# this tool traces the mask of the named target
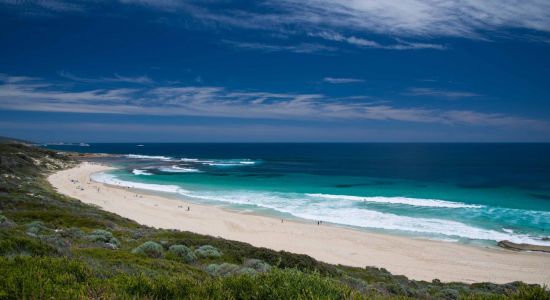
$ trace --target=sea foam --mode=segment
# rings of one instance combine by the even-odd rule
[[[91,179],[97,182],[118,186],[125,187],[161,192],[170,193],[187,193],[187,191],[175,185],[170,185],[152,184],[121,180],[114,175],[106,173],[96,173],[91,176]]]
[[[174,185],[147,184],[120,180],[114,175],[106,173],[99,173],[92,176],[93,180],[114,185],[163,192],[178,194],[195,199],[250,206],[270,209],[280,213],[285,213],[303,219],[328,222],[336,224],[365,228],[390,230],[413,234],[418,234],[434,238],[446,240],[460,239],[473,240],[499,241],[506,240],[516,243],[550,246],[550,241],[546,241],[538,237],[514,232],[506,228],[498,229],[486,229],[443,218],[413,217],[378,211],[356,206],[358,199],[353,196],[344,197],[338,195],[314,194],[284,193],[251,191],[238,191],[190,191]],[[457,208],[464,207],[471,208],[466,204],[440,200],[393,197],[367,197],[373,199],[384,200],[386,204],[389,198],[394,203],[420,206]],[[362,201],[366,197],[357,197]],[[484,206],[479,210],[486,210]]]
[[[155,160],[159,160],[168,161],[173,159],[171,157],[163,156],[153,156],[149,155],[131,154],[127,154],[126,157],[133,159],[140,159]]]
[[[201,164],[211,166],[225,167],[236,166],[253,165],[257,163],[257,162],[250,159],[209,159],[187,158],[181,158],[180,160],[184,162],[195,164]]]
[[[182,167],[175,165],[168,167],[160,167],[159,170],[163,172],[172,173],[192,173],[203,172],[195,168],[192,168]]]
[[[427,207],[450,208],[479,208],[484,207],[480,205],[464,204],[466,203],[448,201],[435,199],[425,199],[402,197],[381,197],[383,196],[366,197],[343,195],[321,194],[310,193],[305,195],[316,198],[332,199],[337,200],[344,200],[359,201],[380,203],[389,204],[400,204],[405,205]]]
[[[256,162],[248,159],[229,159],[227,160],[219,160],[207,161],[203,162],[203,164],[211,166],[225,167],[236,166],[241,166],[252,165],[256,164]]]
[[[148,172],[145,170],[137,169],[133,169],[132,172],[135,175],[145,175],[149,176],[154,174]]]
[[[220,192],[192,192],[186,191],[179,194],[197,199],[222,202],[243,205],[250,205],[270,209],[304,219],[328,222],[336,224],[375,229],[393,230],[415,234],[422,234],[449,241],[459,239],[496,241],[507,240],[517,243],[523,243],[550,246],[550,242],[536,237],[499,230],[485,229],[468,225],[460,222],[442,219],[404,216],[361,208],[352,205],[347,201],[335,201],[327,199],[315,202],[298,194],[241,191],[237,192],[226,191]]]

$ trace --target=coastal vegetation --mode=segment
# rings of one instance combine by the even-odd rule
[[[75,165],[77,161],[72,156],[5,140],[0,147],[0,299],[206,299],[481,299],[550,299],[550,292],[545,287],[517,282],[506,284],[480,283],[475,284],[416,281],[373,267],[358,268],[322,263],[308,256],[254,247],[249,244],[181,231],[150,228],[55,192],[46,179],[47,174]]]

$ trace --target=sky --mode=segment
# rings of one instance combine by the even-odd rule
[[[380,0],[258,0],[252,1],[202,0],[32,1],[0,0],[0,135],[40,142],[550,142],[550,0]]]

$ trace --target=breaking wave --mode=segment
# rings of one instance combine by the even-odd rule
[[[140,159],[155,160],[159,160],[168,161],[173,159],[171,157],[163,156],[153,156],[147,155],[131,154],[127,154],[126,157],[133,159]]]
[[[149,176],[154,174],[148,172],[145,170],[137,169],[133,169],[132,172],[135,175],[145,175]]]
[[[475,205],[449,201],[433,199],[423,199],[403,197],[384,197],[380,196],[370,197],[366,197],[343,195],[321,194],[305,194],[311,197],[318,198],[338,200],[345,200],[360,201],[380,203],[389,204],[401,204],[405,205],[427,207],[450,208],[480,208],[484,206],[479,205]]]
[[[164,172],[171,173],[192,173],[203,172],[195,168],[182,167],[175,165],[172,166],[168,167],[161,167],[157,170]]]
[[[260,191],[234,190],[187,190],[175,185],[167,185],[142,183],[120,180],[114,175],[106,173],[100,173],[92,176],[93,180],[114,185],[177,194],[198,200],[219,202],[231,205],[244,205],[248,208],[262,208],[304,219],[364,228],[390,230],[444,240],[458,240],[499,241],[506,240],[516,243],[550,246],[550,242],[539,236],[530,235],[514,231],[507,227],[499,228],[484,228],[454,220],[447,219],[443,216],[417,216],[403,215],[371,209],[367,206],[358,205],[358,201],[365,201],[390,205],[396,204],[430,208],[469,209],[474,213],[490,214],[493,208],[485,206],[433,199],[420,199],[401,197],[362,197],[343,195],[291,193]],[[546,216],[545,212],[525,211],[524,215],[537,213]]]
[[[155,184],[141,183],[130,181],[121,180],[114,175],[106,173],[96,173],[91,176],[91,179],[97,182],[118,186],[125,187],[133,188],[152,191],[171,193],[185,193],[189,191],[187,191],[175,185],[167,185]]]

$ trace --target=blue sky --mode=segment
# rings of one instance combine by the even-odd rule
[[[109,142],[425,142],[550,142],[550,2],[534,0],[519,1],[467,0],[459,1],[427,0],[376,1],[280,0],[234,1],[219,0],[185,1],[166,0],[72,1],[53,0],[35,1],[0,0],[0,135],[46,142],[68,141]]]

